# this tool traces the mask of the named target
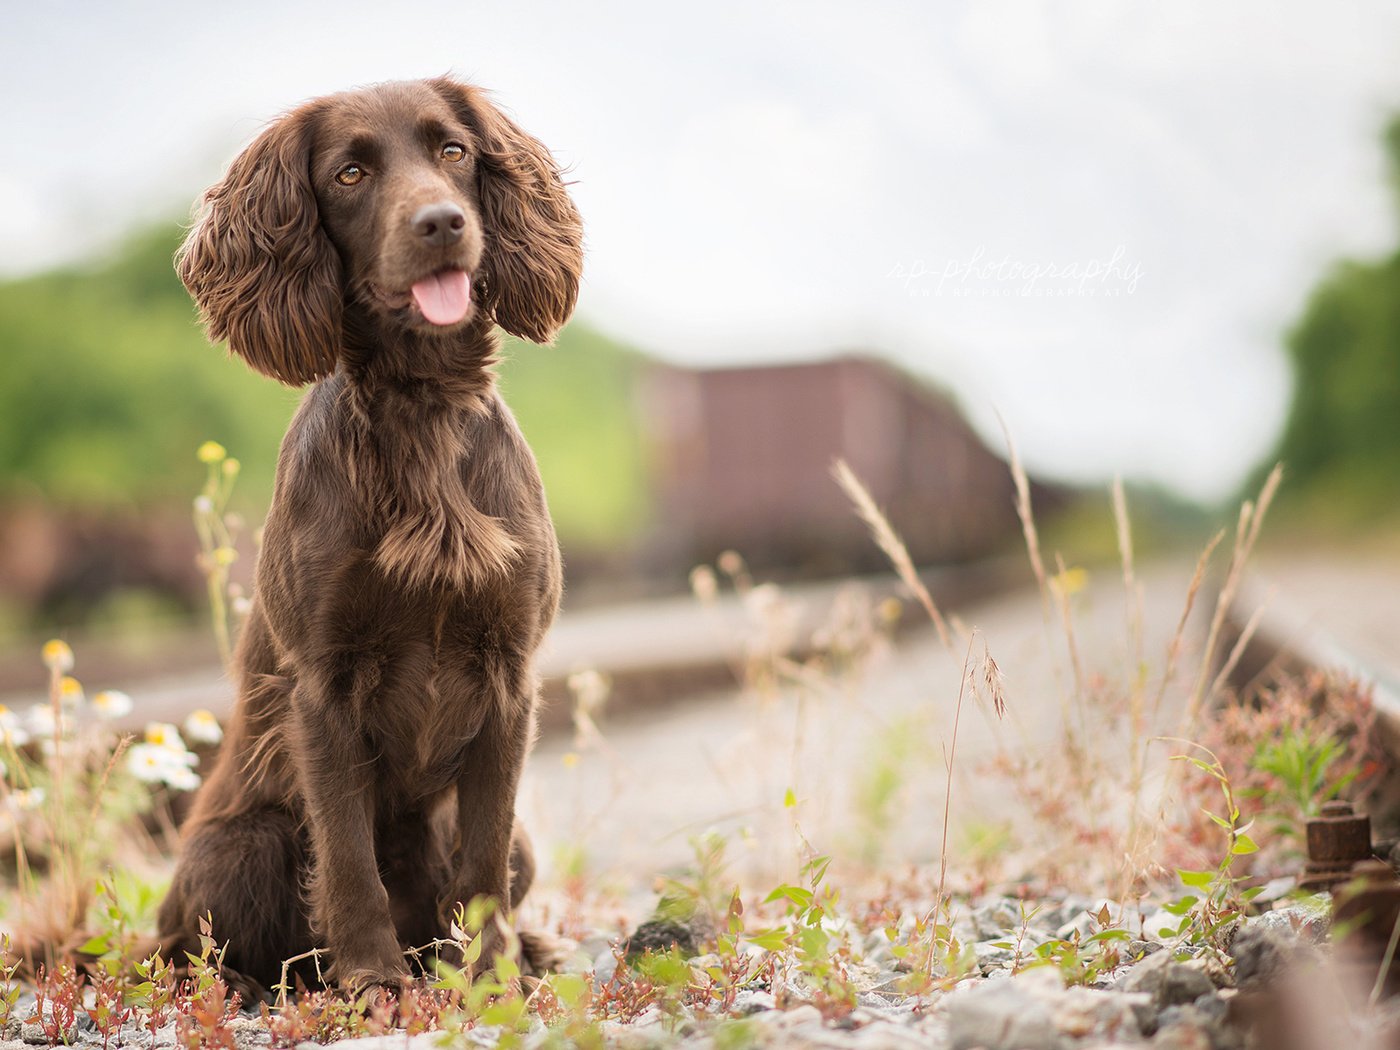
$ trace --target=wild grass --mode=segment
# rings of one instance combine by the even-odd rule
[[[199,782],[192,743],[217,744],[217,724],[200,712],[182,727],[152,725],[140,740],[115,735],[98,716],[130,708],[122,693],[86,695],[72,674],[77,657],[60,641],[44,648],[51,695],[31,713],[0,712],[5,752],[3,820],[13,845],[5,923],[16,939],[0,955],[0,1036],[25,1023],[51,1044],[73,1040],[81,1013],[106,1042],[232,1047],[240,1027],[255,1026],[279,1048],[358,1035],[492,1028],[506,1047],[542,1031],[558,1045],[600,1046],[622,1026],[653,1019],[666,1032],[702,1023],[720,1045],[740,1045],[752,1033],[736,1012],[741,995],[764,992],[781,1008],[806,1002],[832,1021],[850,1017],[872,986],[925,1003],[977,971],[966,916],[973,890],[992,887],[1043,897],[1070,887],[1104,899],[1083,930],[1030,946],[1024,936],[1036,906],[1022,904],[1022,934],[1007,942],[1014,968],[1052,966],[1067,983],[1092,983],[1124,966],[1129,936],[1166,936],[1174,946],[1210,946],[1247,913],[1251,871],[1297,854],[1296,821],[1326,798],[1359,790],[1380,768],[1365,689],[1323,677],[1280,684],[1256,703],[1235,704],[1227,684],[1243,643],[1225,650],[1226,624],[1279,479],[1277,470],[1238,517],[1218,592],[1208,594],[1219,534],[1204,547],[1154,666],[1144,570],[1135,555],[1129,504],[1119,483],[1108,491],[1122,587],[1121,657],[1106,667],[1096,632],[1086,630],[1090,575],[1059,551],[1042,551],[1028,480],[1012,445],[1017,508],[1044,629],[1042,669],[1011,668],[1015,697],[993,653],[1002,641],[942,610],[890,522],[846,463],[833,474],[891,563],[900,596],[849,586],[814,627],[784,590],[758,580],[734,551],[691,574],[701,604],[733,592],[749,616],[743,658],[736,666],[734,765],[752,767],[742,826],[695,831],[692,861],[680,872],[625,872],[621,897],[589,851],[603,819],[639,789],[607,728],[608,680],[589,670],[571,677],[573,737],[563,759],[571,783],[571,833],[555,843],[555,871],[530,919],[575,940],[611,934],[611,948],[537,981],[523,977],[511,949],[495,959],[478,958],[488,907],[472,901],[451,932],[467,965],[435,968],[401,996],[359,997],[287,985],[252,1014],[222,979],[219,917],[210,917],[199,955],[175,961],[144,954],[170,839],[169,798]],[[202,447],[209,480],[194,511],[220,650],[229,652],[245,602],[228,580],[237,523],[226,515],[237,465],[219,446]],[[641,916],[618,912],[654,882],[656,918],[686,924],[700,940],[698,957],[665,950],[629,959],[621,934]],[[910,649],[922,695],[902,706],[878,694],[901,647]],[[1170,930],[1143,929],[1144,902],[1169,898]],[[611,786],[603,798],[588,798],[580,775],[601,768]],[[1187,658],[1203,608],[1209,615],[1194,667]],[[981,751],[968,758],[970,722],[976,710]],[[908,835],[916,811],[932,834]],[[26,987],[39,999],[12,1017]],[[925,624],[910,630],[907,605]]]

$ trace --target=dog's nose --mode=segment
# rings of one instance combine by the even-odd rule
[[[411,225],[415,234],[432,245],[445,247],[459,240],[466,223],[465,214],[459,206],[450,202],[439,202],[421,207],[412,216]]]

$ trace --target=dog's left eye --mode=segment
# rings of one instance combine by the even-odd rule
[[[455,163],[461,161],[465,156],[465,150],[463,146],[457,143],[448,143],[442,147],[441,155],[445,160]]]

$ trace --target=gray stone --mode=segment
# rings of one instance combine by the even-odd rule
[[[1234,977],[1238,988],[1249,991],[1264,990],[1277,984],[1298,962],[1306,949],[1299,934],[1291,929],[1263,926],[1252,921],[1235,939],[1230,950],[1234,961]]]
[[[1169,952],[1159,952],[1136,964],[1116,986],[1124,991],[1148,993],[1151,997],[1154,1007],[1160,1011],[1166,1007],[1191,1003],[1199,997],[1214,992],[1214,985],[1199,964],[1177,962]]]
[[[1095,1038],[1107,1041],[1129,1040],[1136,1041],[1142,1037],[1138,1008],[1150,999],[1145,994],[1114,992],[1077,987],[1067,989],[1057,995],[1046,997],[1052,1010],[1054,1027],[1058,1033],[1077,1039]]]
[[[595,987],[601,987],[609,983],[613,978],[616,972],[617,958],[610,948],[599,954],[593,962],[594,982]]]
[[[1012,942],[1005,940],[987,941],[976,943],[972,947],[979,971],[985,975],[997,970],[1011,968],[1016,955],[1013,949],[1001,946]]]
[[[1021,905],[1025,902],[1012,898],[994,898],[972,910],[969,918],[975,934],[975,940],[981,941],[1012,938],[1023,924]],[[1025,911],[1029,912],[1030,906]]]
[[[908,1027],[881,1020],[869,1024],[856,1030],[848,1038],[843,1045],[854,1050],[927,1050],[938,1045],[931,1043],[927,1035]]]
[[[255,1018],[241,1013],[230,1020],[228,1027],[232,1033],[237,1050],[256,1050],[271,1045],[271,1034],[259,1016]]]
[[[390,1034],[339,1040],[334,1044],[346,1050],[435,1050],[442,1037],[442,1033],[427,1032],[410,1037],[404,1034]],[[500,1029],[496,1027],[484,1030],[472,1029],[466,1033],[468,1041],[476,1045],[494,1046],[499,1039]],[[322,1044],[311,1041],[305,1041],[296,1045],[296,1050],[323,1050]],[[471,1039],[472,1034],[480,1031],[490,1038],[490,1043],[482,1044]]]
[[[1136,939],[1131,939],[1126,942],[1122,952],[1122,957],[1127,963],[1132,964],[1158,952],[1165,950],[1165,946],[1161,942]]]
[[[1244,1050],[1245,1042],[1244,1034],[1228,1026],[1228,1004],[1213,992],[1192,1003],[1168,1007],[1159,1014],[1157,1031],[1153,1043],[1153,1047],[1169,1047],[1173,1050],[1195,1050],[1198,1046],[1211,1050]]]
[[[1069,895],[1057,903],[1041,908],[1036,914],[1036,921],[1052,929],[1061,927],[1091,912],[1097,912],[1105,901],[1078,895]]]
[[[605,951],[610,951],[612,946],[612,937],[600,931],[590,931],[578,942],[578,949],[583,952],[590,958],[594,958],[599,954]]]
[[[1174,1019],[1171,1023],[1159,1028],[1151,1043],[1154,1050],[1216,1050],[1208,1032],[1184,1019],[1179,1021]]]
[[[964,993],[951,995],[945,1000],[948,1031],[953,1050],[1057,1050],[1059,1043],[1050,1008],[1023,986],[1025,982],[1009,980],[987,982]]]
[[[903,996],[904,994],[902,990],[908,975],[891,969],[881,969],[876,973],[867,990],[891,996]]]
[[[772,994],[763,990],[743,990],[736,994],[734,1002],[734,1012],[742,1017],[774,1010],[776,1006],[776,1002]]]
[[[1271,911],[1249,920],[1248,926],[1295,934],[1305,941],[1315,944],[1323,944],[1330,932],[1330,914],[1323,906],[1309,907],[1302,905],[1295,905]]]
[[[670,1041],[665,1038],[666,1033],[659,1027],[653,1027],[643,1030],[638,1030],[631,1024],[608,1020],[600,1023],[604,1045],[619,1050],[648,1050],[665,1046]]]
[[[815,1006],[806,1003],[782,1012],[777,1019],[780,1027],[789,1029],[814,1024],[820,1027],[823,1022],[820,1010]]]

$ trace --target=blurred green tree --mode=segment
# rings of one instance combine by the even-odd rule
[[[1286,346],[1295,376],[1291,410],[1274,458],[1283,460],[1289,477],[1284,493],[1334,517],[1360,517],[1400,506],[1400,247],[1385,259],[1365,262],[1348,260],[1337,263],[1313,292],[1300,319],[1287,334]],[[1384,134],[1390,182],[1400,205],[1400,119],[1398,115],[1389,122]]]
[[[204,478],[194,450],[206,439],[217,440],[244,463],[237,499],[252,521],[260,521],[269,497],[279,441],[301,394],[261,377],[209,347],[170,262],[182,231],[171,222],[137,234],[105,261],[0,283],[0,509],[26,497],[90,511],[116,507],[186,506]],[[541,464],[558,529],[565,544],[594,549],[614,548],[637,536],[647,516],[644,453],[632,390],[645,358],[577,322],[567,327],[553,349],[511,343],[500,369],[502,384]]]

